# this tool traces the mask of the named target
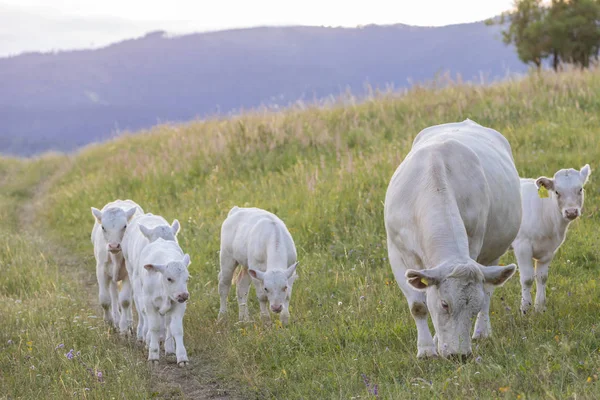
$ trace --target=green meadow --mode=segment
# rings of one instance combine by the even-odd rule
[[[539,74],[486,87],[453,82],[411,89],[408,93],[376,93],[360,102],[348,97],[329,107],[304,106],[278,112],[257,110],[238,117],[157,127],[86,148],[73,155],[52,154],[29,160],[0,159],[0,398],[194,398],[189,382],[218,385],[221,393],[234,398],[321,399],[427,399],[435,398],[600,399],[600,188],[596,170],[600,163],[600,70]],[[495,293],[492,303],[493,338],[474,344],[474,359],[464,364],[442,359],[417,360],[416,327],[388,264],[382,205],[389,180],[411,145],[414,135],[427,126],[469,119],[502,132],[511,144],[518,171],[522,177],[552,176],[560,168],[591,166],[583,216],[571,225],[567,240],[550,266],[547,313],[520,316],[520,288],[517,274]],[[190,299],[184,321],[184,340],[192,365],[176,374],[174,361],[161,357],[161,367],[171,371],[165,375],[149,369],[144,348],[121,338],[102,323],[90,234],[93,223],[90,206],[99,208],[116,198],[135,200],[146,211],[181,221],[180,244],[191,257]],[[229,296],[229,319],[217,324],[219,301],[217,283],[220,224],[234,205],[262,207],[282,217],[295,241],[300,262],[290,307],[291,325],[262,324],[253,290],[249,298],[252,323],[238,324],[234,289]],[[509,250],[501,262],[515,262]]]

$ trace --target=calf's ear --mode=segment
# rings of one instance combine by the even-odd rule
[[[589,176],[591,173],[591,169],[588,163],[585,166],[581,168],[580,173],[581,179],[583,184],[587,183]]]
[[[504,284],[507,280],[511,278],[516,270],[516,264],[511,264],[507,266],[495,266],[481,267],[484,277],[484,282],[491,285],[500,286]]]
[[[178,233],[180,229],[180,224],[178,220],[176,219],[174,219],[172,225],[171,224],[171,229],[174,235],[176,236]]]
[[[187,254],[185,254],[183,259],[182,262],[185,266],[187,268],[191,263],[190,256]]]
[[[144,265],[144,267],[146,270],[150,271],[163,273],[165,271],[166,267],[166,265],[156,264],[148,264]]]
[[[410,269],[406,271],[405,276],[408,283],[416,289],[421,291],[425,290],[429,287],[436,285],[440,283],[441,279],[439,275],[439,270],[436,268],[428,270],[414,270]]]
[[[145,225],[139,224],[138,223],[140,231],[146,238],[150,240],[151,235],[153,230],[149,228],[148,229]]]
[[[537,188],[544,187],[548,190],[553,190],[554,186],[554,181],[551,179],[544,176],[537,178],[536,183]]]
[[[127,222],[128,221],[129,223],[134,216],[137,210],[137,207],[133,207],[126,211]]]
[[[91,207],[92,214],[98,223],[101,224],[102,214],[102,212],[96,208],[95,207]]]
[[[298,262],[296,262],[290,266],[286,271],[286,276],[288,280],[294,273],[298,264]]]
[[[264,273],[261,271],[255,269],[249,268],[248,271],[251,277],[258,280],[263,281],[264,279]]]

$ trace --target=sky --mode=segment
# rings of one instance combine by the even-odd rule
[[[268,25],[315,25],[352,27],[369,24],[391,24],[400,23],[423,26],[437,26],[478,21],[497,15],[511,8],[513,0],[303,0],[128,0],[0,0],[0,57],[17,54],[27,51],[52,51],[79,48],[99,47],[124,39],[142,36],[147,32],[161,30],[176,34]]]

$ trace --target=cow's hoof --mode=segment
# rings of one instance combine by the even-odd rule
[[[487,338],[491,336],[491,332],[485,329],[481,330],[476,330],[472,337],[472,340],[482,340]]]
[[[544,305],[542,306],[535,306],[535,312],[538,313],[545,313],[546,311],[546,306]]]
[[[187,367],[188,363],[188,361],[180,361],[179,363],[178,361],[178,366],[182,368],[185,367]]]
[[[438,357],[437,351],[435,347],[433,346],[430,346],[426,347],[422,347],[418,349],[417,358],[421,359],[434,358]]]
[[[159,360],[149,360],[148,363],[151,367],[158,366],[159,362]]]

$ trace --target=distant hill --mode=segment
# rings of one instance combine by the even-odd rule
[[[489,79],[503,78],[510,72],[523,72],[527,67],[518,60],[514,50],[499,41],[499,27],[487,27],[482,22],[441,27],[416,27],[404,25],[380,26],[371,25],[360,28],[294,27],[272,27],[244,29],[170,37],[156,31],[138,39],[128,40],[95,50],[68,51],[51,54],[31,53],[0,59],[0,153],[29,155],[48,150],[69,151],[92,142],[104,140],[123,130],[136,130],[152,126],[158,122],[187,120],[273,103],[284,105],[302,98],[308,100],[339,93],[349,88],[355,93],[362,93],[365,83],[384,88],[389,83],[400,89],[416,82],[432,79],[438,72],[460,73],[464,79],[476,78],[482,73]]]

